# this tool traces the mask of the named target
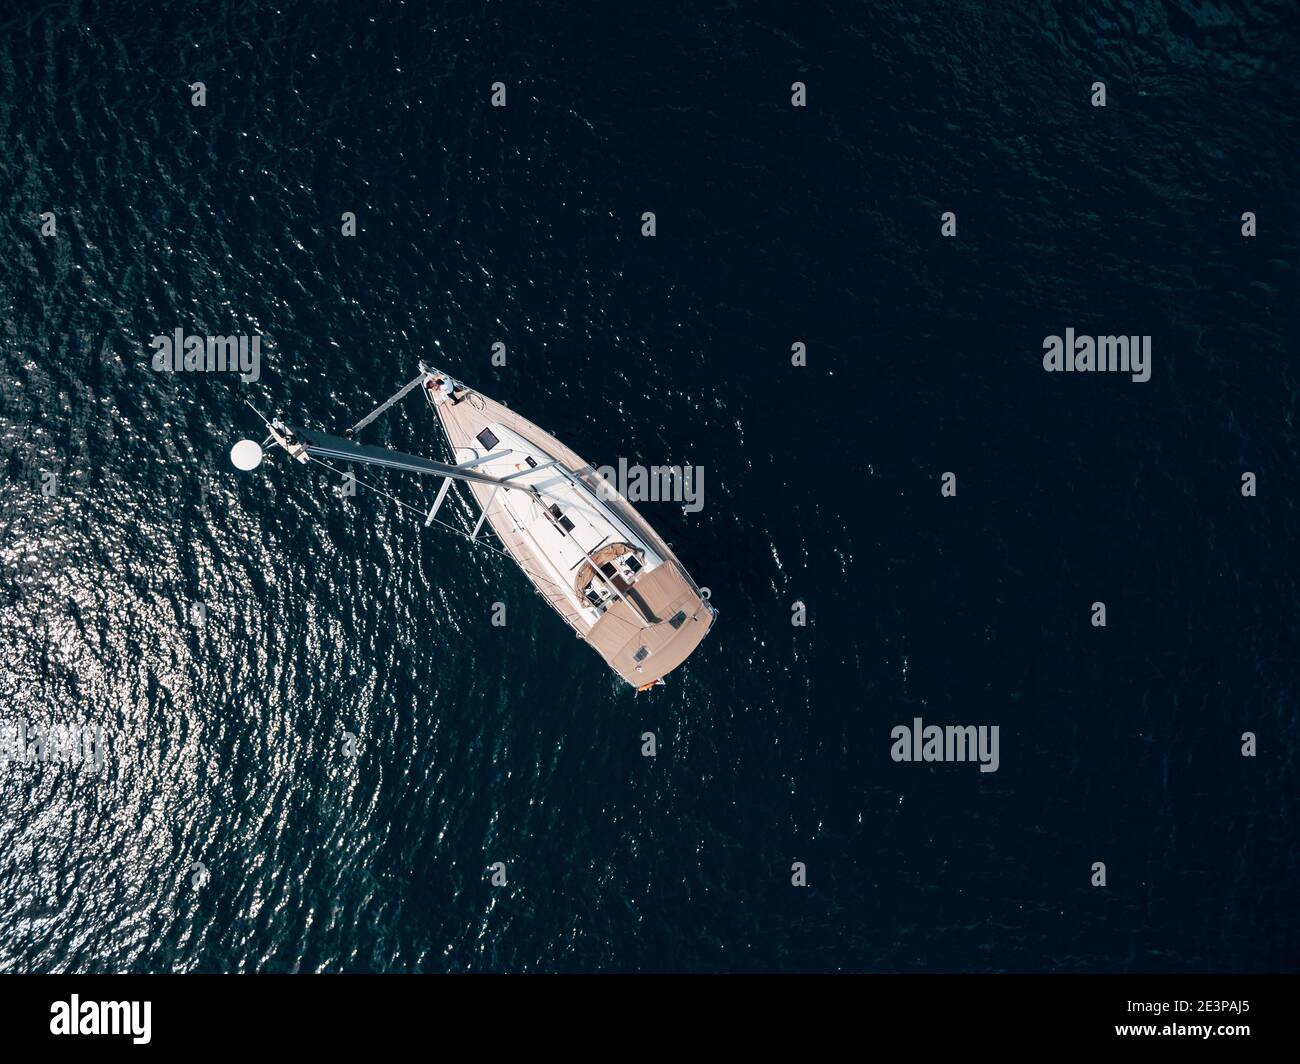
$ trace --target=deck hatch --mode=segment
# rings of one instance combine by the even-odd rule
[[[633,660],[639,663],[645,660],[649,655],[648,647],[642,646],[633,654]]]
[[[687,619],[687,614],[683,611],[679,611],[668,621],[673,629],[680,629]]]
[[[491,431],[490,427],[485,427],[476,437],[480,444],[488,451],[493,450],[500,442],[497,436]]]
[[[556,504],[551,504],[547,509],[559,530],[563,533],[571,532],[574,528],[574,524],[571,520],[564,516]]]

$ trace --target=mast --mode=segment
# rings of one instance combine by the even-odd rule
[[[522,491],[522,485],[507,484],[504,480],[469,468],[500,455],[501,451],[460,465],[451,465],[390,449],[358,443],[350,440],[273,421],[270,425],[274,439],[292,456],[305,463],[310,457],[331,458],[421,474],[492,485]]]
[[[433,506],[426,517],[425,524],[430,524],[439,509],[452,480],[491,485],[492,489],[469,538],[475,540],[500,489],[521,491],[537,500],[545,496],[536,484],[512,483],[517,477],[537,471],[531,469],[500,478],[476,471],[473,467],[509,454],[509,449],[498,451],[455,465],[439,462],[387,448],[358,443],[354,440],[288,425],[277,419],[270,421],[263,419],[271,433],[271,438],[296,460],[305,463],[313,459],[329,458],[426,475],[442,476],[444,480]],[[604,585],[636,616],[640,616],[646,627],[654,621],[626,597],[596,563],[592,556],[574,539],[574,544],[592,566],[594,578]],[[536,468],[553,468],[575,487],[584,487],[594,496],[590,488],[577,478],[556,458]],[[392,400],[385,403],[351,430],[363,428],[410,390],[419,380],[407,384]]]

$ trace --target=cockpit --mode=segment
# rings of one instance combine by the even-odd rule
[[[605,609],[611,600],[629,591],[643,567],[642,554],[625,543],[614,543],[604,547],[592,557],[595,567],[589,562],[582,566],[576,582],[576,589],[591,606],[599,610]]]

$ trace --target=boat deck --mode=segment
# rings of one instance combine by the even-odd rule
[[[715,613],[669,547],[625,498],[614,493],[592,466],[564,444],[506,406],[462,385],[457,389],[455,403],[426,388],[439,371],[430,371],[425,391],[450,442],[457,462],[486,453],[476,437],[491,424],[504,426],[559,463],[594,492],[603,487],[602,503],[665,561],[639,575],[623,593],[635,602],[613,601],[593,624],[573,599],[573,589],[560,586],[552,577],[532,541],[516,524],[504,502],[504,492],[494,492],[492,486],[471,482],[467,485],[499,540],[550,604],[626,682],[638,688],[652,685],[681,663],[696,649],[711,627]]]

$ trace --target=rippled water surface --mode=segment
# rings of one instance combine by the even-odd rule
[[[0,970],[1244,970],[1297,966],[1297,416],[1296,7],[1292,4],[1175,3],[874,5],[572,9],[569,4],[50,4],[8,9],[0,36],[0,342],[3,450],[0,719],[104,730],[105,765],[5,764],[0,773]],[[409,380],[426,357],[548,428],[593,462],[702,465],[705,509],[650,502],[643,509],[722,611],[712,635],[663,690],[635,697],[500,558],[414,521],[368,489],[351,500],[278,456],[241,475],[226,452],[260,427],[242,398],[298,422],[341,430]],[[1042,338],[1065,331],[1152,335],[1153,379],[1043,373]],[[890,729],[914,720],[1000,726],[1000,769],[892,763]],[[261,380],[153,371],[149,339],[175,331],[263,336]],[[366,433],[373,441],[441,457],[439,433],[418,397]],[[427,505],[430,487],[380,474],[385,488]],[[956,212],[958,237],[940,237],[941,212]],[[1107,82],[1107,107],[1088,105],[1093,81]],[[807,83],[808,107],[790,106],[791,82]],[[1258,237],[1240,236],[1242,211],[1258,215]],[[1088,623],[1093,601],[1107,603],[1107,628]]]

